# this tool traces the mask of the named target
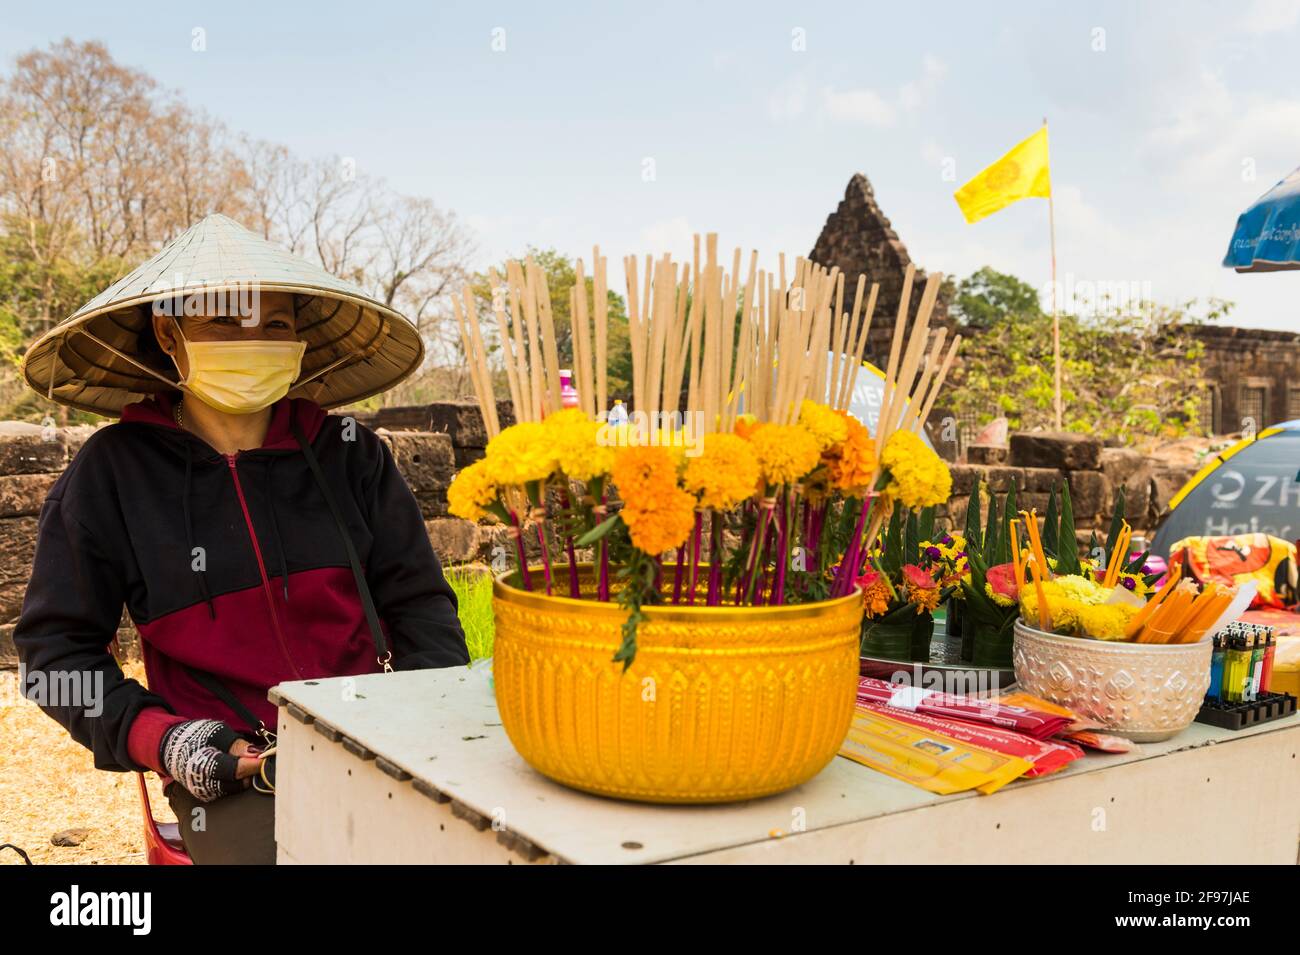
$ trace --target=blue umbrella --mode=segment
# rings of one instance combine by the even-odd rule
[[[1240,272],[1259,272],[1300,269],[1300,169],[1297,169],[1266,193],[1240,216],[1223,264]]]

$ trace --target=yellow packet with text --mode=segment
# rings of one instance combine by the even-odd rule
[[[1033,766],[1029,761],[972,745],[935,732],[895,720],[872,710],[856,707],[854,718],[839,755],[939,795],[945,795],[974,789],[984,794],[993,792],[1027,772]]]

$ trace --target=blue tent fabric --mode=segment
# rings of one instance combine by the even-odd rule
[[[1261,436],[1220,461],[1211,472],[1197,475],[1161,523],[1151,547],[1152,553],[1166,558],[1174,542],[1192,536],[1230,536],[1246,533],[1264,533],[1290,541],[1300,540],[1300,419],[1278,425],[1261,432]]]
[[[1297,169],[1259,199],[1239,217],[1228,251],[1222,264],[1239,272],[1272,271],[1286,269],[1300,269],[1300,169]]]

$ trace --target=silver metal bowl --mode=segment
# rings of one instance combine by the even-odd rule
[[[1076,638],[1042,631],[1017,622],[1014,629],[1013,664],[1019,688],[1105,724],[1107,731],[1138,742],[1155,742],[1173,737],[1194,722],[1208,687],[1212,643],[1208,638],[1193,644],[1144,644]]]

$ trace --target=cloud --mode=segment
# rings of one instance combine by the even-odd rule
[[[1163,173],[1178,187],[1228,189],[1256,175],[1266,186],[1291,169],[1300,153],[1300,102],[1290,98],[1257,97],[1248,102],[1231,94],[1220,74],[1203,69],[1196,85],[1173,107],[1171,119],[1146,134],[1139,149],[1143,155],[1161,165]]]
[[[926,106],[940,85],[947,71],[946,65],[936,57],[927,53],[922,60],[922,76],[917,80],[904,84],[899,90],[899,102],[902,109],[913,110]]]
[[[893,125],[895,119],[895,109],[873,90],[865,88],[838,91],[828,85],[822,89],[821,113],[830,119],[839,122],[882,127]]]
[[[650,252],[658,256],[668,251],[678,260],[689,260],[693,246],[693,239],[695,232],[686,218],[680,216],[655,222],[644,227],[639,234],[639,242],[645,252]]]
[[[768,97],[768,114],[774,121],[781,122],[791,120],[800,116],[805,112],[807,105],[809,85],[806,78],[801,74],[796,74],[785,81]]]
[[[1257,35],[1289,31],[1300,22],[1300,0],[1255,0],[1249,6],[1241,20],[1241,27],[1245,32]]]
[[[947,73],[947,66],[935,56],[927,54],[922,58],[920,74],[917,78],[903,84],[893,92],[883,92],[870,87],[839,88],[829,84],[821,85],[815,104],[810,93],[813,84],[804,72],[788,78],[768,98],[768,114],[774,121],[781,122],[798,119],[814,108],[816,117],[835,123],[885,128],[896,124],[901,114],[915,111],[930,103]]]

